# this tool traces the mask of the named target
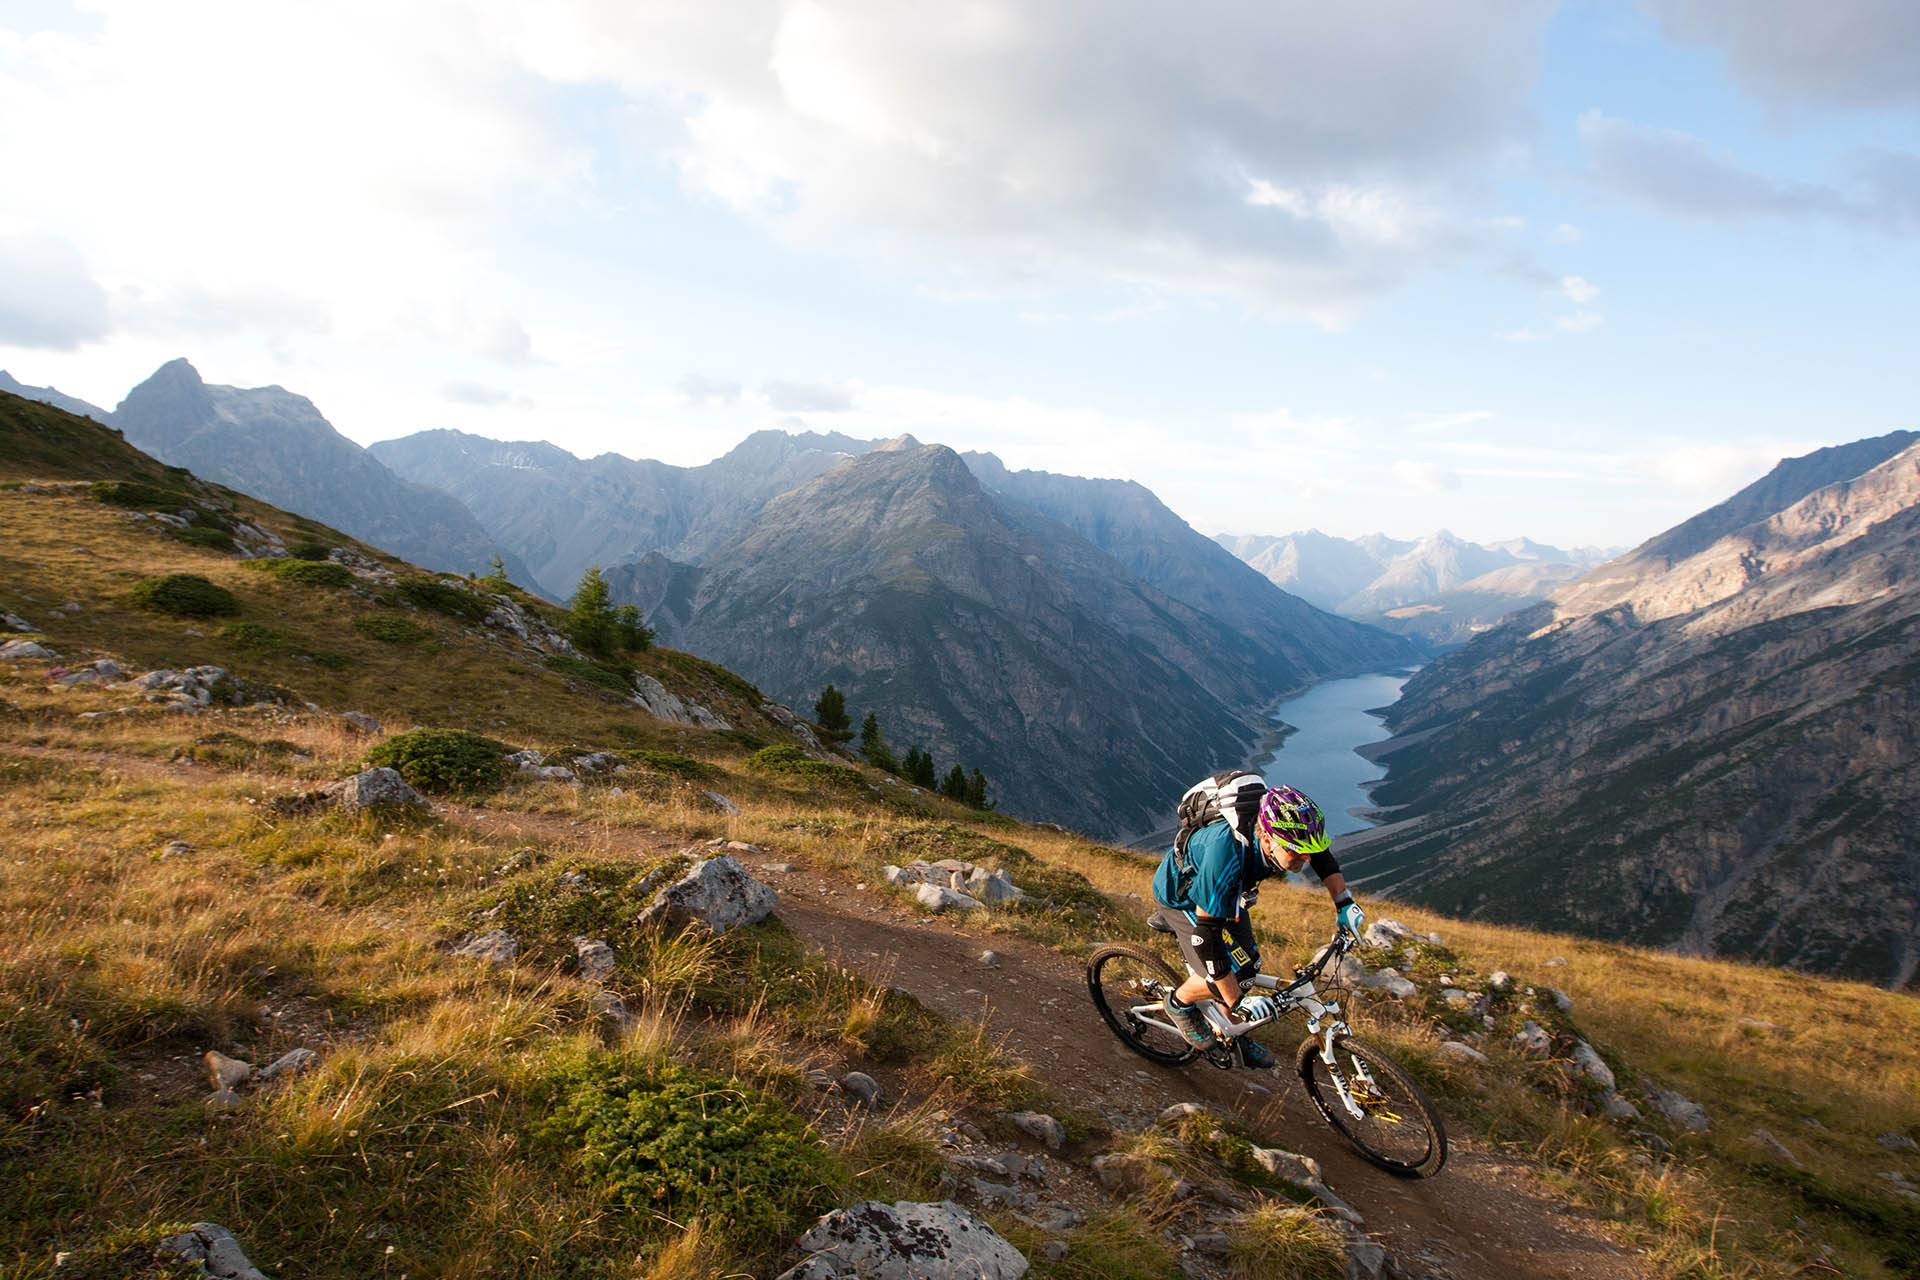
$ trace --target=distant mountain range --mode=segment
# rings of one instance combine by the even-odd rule
[[[1380,533],[1350,540],[1311,530],[1285,535],[1219,535],[1218,542],[1278,586],[1322,608],[1410,636],[1433,648],[1463,643],[1514,610],[1544,600],[1548,590],[1618,552],[1600,548],[1560,549],[1522,537],[1484,544],[1472,543],[1443,529],[1419,541],[1396,540]]]
[[[857,712],[876,711],[893,741],[987,770],[995,796],[1012,811],[1114,836],[1164,826],[1171,801],[1198,772],[1243,761],[1268,728],[1261,707],[1320,678],[1409,664],[1420,652],[1405,638],[1319,610],[1281,589],[1189,526],[1140,484],[1011,470],[990,454],[961,455],[905,436],[886,442],[815,433],[757,432],[714,462],[690,468],[608,454],[584,460],[545,442],[498,442],[448,430],[426,431],[364,449],[334,431],[309,400],[282,389],[211,386],[183,359],[162,367],[110,413],[82,406],[158,458],[317,519],[433,567],[476,573],[497,553],[517,581],[564,599],[588,566],[602,566],[620,602],[640,604],[664,639],[727,664],[791,705],[807,707],[828,680],[840,686]],[[25,388],[31,398],[78,405],[50,388]]]
[[[1571,582],[1415,675],[1390,713],[1389,778],[1374,794],[1394,820],[1343,845],[1343,861],[1362,884],[1474,916],[1784,964],[1906,987],[1920,971],[1920,548],[1920,434],[1901,432],[1788,460],[1734,497]]]
[[[129,442],[161,460],[322,522],[431,568],[467,573],[483,573],[496,553],[517,581],[534,581],[514,554],[494,541],[466,507],[442,491],[401,480],[359,445],[339,434],[308,399],[278,387],[246,389],[207,384],[188,361],[176,358],[136,386],[112,413],[47,387],[29,387],[0,372],[0,389],[87,416],[120,430]]]

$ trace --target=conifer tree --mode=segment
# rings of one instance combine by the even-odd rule
[[[844,694],[830,683],[824,689],[815,705],[815,722],[821,730],[823,736],[833,743],[845,742],[851,735],[851,723],[845,707]]]
[[[891,773],[899,773],[899,765],[885,741],[875,713],[869,711],[863,722],[860,737],[862,756],[870,763]]]
[[[969,786],[966,771],[957,762],[945,776],[940,785],[939,790],[942,796],[960,803],[967,803]]]
[[[983,810],[993,808],[987,797],[987,779],[979,769],[975,768],[968,779],[966,801],[971,807]]]
[[[576,647],[589,654],[604,658],[612,657],[620,647],[619,625],[608,586],[598,567],[593,565],[584,572],[570,602],[567,626],[568,637]]]
[[[490,561],[488,573],[479,580],[479,585],[491,593],[505,592],[511,584],[506,572],[502,556],[495,552]]]
[[[909,778],[917,785],[930,790],[936,787],[938,781],[935,763],[931,753],[923,748],[916,748],[916,756],[909,770]]]

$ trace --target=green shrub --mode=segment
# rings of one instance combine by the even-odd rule
[[[282,580],[308,586],[317,586],[337,588],[350,586],[354,580],[353,574],[345,566],[327,561],[277,557],[249,561],[248,565]]]
[[[230,592],[197,574],[171,574],[144,579],[134,585],[130,594],[135,605],[176,616],[200,618],[238,614],[240,604]]]
[[[229,624],[221,628],[220,635],[238,647],[257,650],[281,649],[286,643],[286,637],[274,629],[254,622],[243,621]]]
[[[290,546],[287,553],[294,559],[304,561],[327,561],[331,553],[335,548],[328,544],[315,541],[303,541]]]
[[[414,575],[402,579],[397,586],[402,597],[417,606],[470,622],[482,621],[493,606],[472,591],[448,585],[436,578],[423,575]]]
[[[174,511],[195,507],[194,501],[185,493],[135,481],[98,481],[89,486],[89,492],[97,501],[130,509]]]
[[[370,638],[391,644],[408,645],[420,643],[430,638],[433,634],[430,629],[407,618],[396,615],[379,614],[356,616],[351,623],[354,629]]]
[[[690,780],[707,779],[716,776],[719,771],[709,764],[684,755],[664,751],[643,749],[632,753],[635,762],[655,771]]]
[[[536,1132],[575,1157],[583,1174],[606,1199],[645,1215],[683,1223],[703,1218],[735,1244],[751,1248],[783,1246],[800,1223],[832,1207],[844,1176],[819,1140],[795,1114],[749,1085],[693,1069],[604,1052],[567,1065],[550,1077],[550,1105]]]
[[[629,697],[633,692],[631,668],[602,663],[598,663],[558,654],[544,658],[545,665],[567,677]]]
[[[235,551],[235,546],[230,535],[220,529],[199,525],[182,528],[168,528],[166,536],[183,543],[207,549],[228,552]]]
[[[504,758],[508,748],[495,740],[464,730],[421,728],[394,735],[375,746],[366,757],[368,764],[393,768],[412,785],[423,791],[446,793],[474,793],[495,790],[503,783],[508,769]]]
[[[813,759],[796,747],[785,744],[776,744],[757,751],[747,758],[745,765],[749,771],[768,777],[800,784],[847,788],[860,785],[860,775],[852,768]]]

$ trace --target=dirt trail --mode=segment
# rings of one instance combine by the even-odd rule
[[[1435,1179],[1410,1182],[1392,1177],[1359,1159],[1312,1109],[1290,1068],[1273,1073],[1222,1071],[1198,1063],[1175,1069],[1152,1064],[1126,1050],[1102,1023],[1087,994],[1084,963],[1012,935],[971,933],[959,918],[921,916],[884,894],[857,890],[845,877],[800,865],[793,872],[766,872],[768,862],[793,861],[775,849],[742,859],[782,895],[778,914],[796,932],[852,970],[905,991],[950,1020],[985,1020],[994,1036],[1060,1094],[1095,1112],[1146,1120],[1174,1102],[1200,1100],[1243,1117],[1267,1143],[1316,1158],[1333,1190],[1365,1216],[1365,1229],[1385,1246],[1405,1274],[1461,1280],[1645,1280],[1651,1273],[1639,1259],[1606,1240],[1587,1212],[1559,1201],[1527,1165],[1476,1147],[1455,1132],[1448,1167]],[[441,802],[441,816],[497,835],[576,841],[599,825],[571,817],[474,808]],[[189,783],[214,771],[206,767],[92,749],[10,744],[13,751],[103,766],[127,775]],[[606,832],[631,844],[678,844],[660,833]],[[260,781],[293,790],[298,786],[283,776],[254,774]],[[977,960],[986,948],[1000,953],[1001,964],[991,969]]]

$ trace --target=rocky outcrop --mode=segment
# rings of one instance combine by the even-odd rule
[[[1359,884],[1476,917],[1759,960],[1906,986],[1920,965],[1920,682],[1920,447],[1904,434],[1793,459],[1735,497],[1601,568],[1416,674],[1387,718],[1398,738],[1381,755],[1391,774],[1373,798],[1398,807],[1393,825],[1342,844],[1342,864]],[[1883,906],[1863,919],[1855,905],[1870,892]]]
[[[680,878],[659,891],[637,919],[643,924],[657,921],[680,924],[697,922],[718,933],[763,921],[778,905],[778,892],[753,877],[734,857],[725,854],[698,862]]]
[[[904,865],[886,864],[882,874],[888,883],[915,889],[916,899],[938,912],[952,905],[973,908],[1008,905],[1024,901],[1028,895],[1014,883],[1003,869],[989,869],[969,862],[949,859],[936,862],[917,861]]]
[[[965,1207],[951,1201],[933,1203],[868,1201],[828,1213],[799,1240],[799,1248],[810,1256],[781,1275],[780,1280],[1020,1280],[1030,1268],[1025,1256]]]
[[[666,688],[657,678],[643,674],[636,674],[633,679],[634,691],[631,701],[659,719],[674,723],[714,730],[726,730],[732,727],[726,720],[699,703],[684,699]]]
[[[252,1265],[242,1247],[230,1231],[218,1224],[202,1222],[193,1224],[187,1232],[166,1239],[161,1245],[162,1250],[192,1266],[198,1274],[218,1280],[270,1280],[267,1276]]]
[[[318,794],[325,803],[349,813],[365,811],[426,811],[431,807],[424,797],[404,780],[396,770],[377,766],[322,788]]]

